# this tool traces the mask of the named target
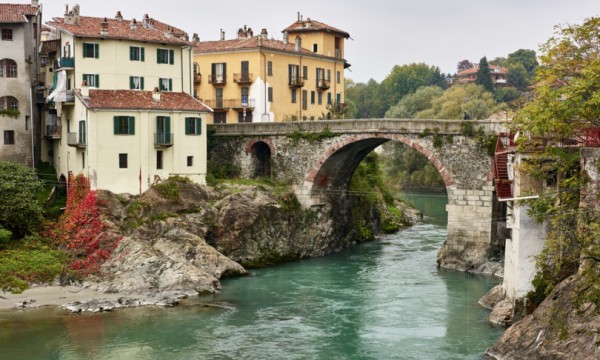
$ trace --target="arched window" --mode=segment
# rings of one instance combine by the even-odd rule
[[[0,77],[15,78],[17,77],[17,64],[14,60],[10,59],[4,59],[0,60]]]
[[[0,97],[0,110],[18,110],[18,100],[15,98],[11,96],[3,96],[5,97]]]

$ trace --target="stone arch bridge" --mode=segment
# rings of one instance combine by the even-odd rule
[[[491,121],[362,119],[351,120],[272,123],[214,124],[209,127],[218,138],[209,155],[213,161],[235,165],[241,172],[241,176],[249,178],[268,174],[274,179],[292,184],[303,207],[343,206],[351,177],[358,165],[366,155],[385,142],[398,141],[417,150],[431,161],[444,179],[448,197],[448,238],[438,260],[441,266],[461,270],[469,270],[482,264],[496,244],[494,224],[493,220],[500,209],[495,200],[492,171],[493,160],[474,132],[492,135],[505,131],[504,122]]]

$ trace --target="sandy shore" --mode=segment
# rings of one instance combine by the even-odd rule
[[[94,299],[104,299],[115,300],[123,296],[118,294],[106,294],[76,286],[44,286],[27,289],[22,294],[13,294],[0,291],[0,310],[14,309],[15,304],[19,303],[30,302],[29,307],[52,306],[60,306],[67,303],[71,303],[77,301],[82,301]],[[32,298],[36,302],[31,302]]]

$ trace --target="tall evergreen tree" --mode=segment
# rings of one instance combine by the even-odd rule
[[[477,74],[477,78],[475,82],[476,84],[481,85],[488,91],[493,92],[495,90],[490,71],[489,65],[485,56],[480,61],[478,70]]]

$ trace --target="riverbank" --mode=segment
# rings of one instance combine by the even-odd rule
[[[109,294],[103,293],[79,286],[39,286],[30,288],[19,294],[14,294],[0,291],[0,311],[7,310],[33,308],[48,306],[55,306],[60,307],[70,303],[104,299],[109,300],[116,300],[123,296],[116,294]]]

